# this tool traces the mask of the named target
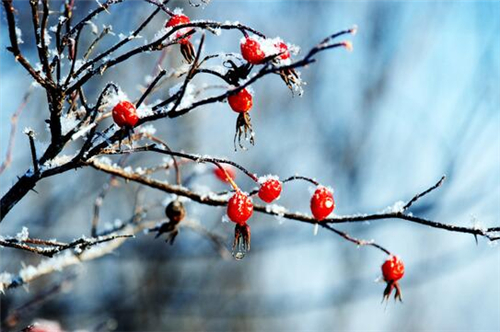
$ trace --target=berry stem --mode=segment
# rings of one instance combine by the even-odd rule
[[[182,184],[180,168],[179,168],[177,160],[174,155],[171,155],[173,161],[176,174],[176,181],[177,185],[181,186]],[[168,151],[172,152],[172,151],[166,142],[165,142],[159,138],[152,135],[146,134],[143,135],[152,141],[160,144],[164,146]]]
[[[153,151],[174,156],[191,160],[200,163],[210,163],[214,164],[218,163],[230,165],[236,167],[255,182],[258,183],[258,177],[252,173],[242,166],[232,161],[220,158],[214,158],[202,157],[195,155],[169,150],[171,151],[161,149],[154,145],[149,145],[147,146],[139,147],[134,149],[134,151]]]
[[[239,188],[232,178],[228,173],[224,167],[222,167],[220,163],[216,161],[211,162],[216,165],[225,175],[227,180],[231,186],[232,186],[234,190],[238,191],[240,190]]]
[[[352,236],[345,232],[340,231],[326,223],[320,222],[319,225],[335,233],[348,241],[356,244],[359,246],[372,246],[382,251],[388,255],[392,255],[390,251],[380,245],[376,243],[372,240],[369,241],[356,238],[352,237]]]

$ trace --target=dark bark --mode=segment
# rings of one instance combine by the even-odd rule
[[[37,182],[41,177],[37,174],[32,174],[30,175],[26,174],[19,178],[19,179],[9,190],[1,199],[0,206],[1,204],[0,215],[0,220],[1,222],[9,212],[28,192],[34,188]]]

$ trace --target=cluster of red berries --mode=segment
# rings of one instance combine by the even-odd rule
[[[251,198],[237,187],[234,182],[236,174],[233,168],[219,166],[214,169],[214,173],[222,182],[229,182],[235,187],[236,191],[229,200],[227,206],[227,214],[230,220],[236,224],[233,249],[235,258],[241,259],[250,248],[250,228],[247,222],[253,214],[254,206]],[[384,300],[388,299],[395,288],[395,299],[402,301],[402,293],[398,281],[404,276],[404,265],[399,257],[390,255],[381,267],[383,278],[387,285],[384,291]],[[312,214],[317,221],[322,221],[332,213],[335,207],[335,203],[332,191],[319,184],[310,200],[310,207]],[[112,116],[115,123],[122,128],[132,129],[139,122],[136,107],[128,101],[122,101],[115,105],[112,111]],[[247,36],[241,43],[241,52],[244,59],[250,64],[262,64],[268,56],[257,39]],[[260,181],[260,187],[258,191],[259,198],[266,203],[271,203],[280,197],[282,190],[282,183],[276,177],[269,177]],[[253,105],[253,96],[247,89],[243,89],[228,97],[228,102],[233,111],[242,114],[249,112]],[[287,60],[291,57],[288,47],[284,42],[279,41],[274,44],[275,52],[274,56],[277,61]],[[166,28],[189,23],[190,19],[185,15],[179,14],[171,17],[166,24]],[[187,47],[182,53],[189,62],[189,55],[183,54],[193,47],[189,41],[191,35],[179,40],[178,43]],[[183,29],[174,34],[176,39],[180,38],[191,30]],[[181,206],[178,222],[185,216],[185,209]],[[171,203],[167,209],[167,215],[172,214]],[[172,243],[178,231],[174,231],[170,241]],[[171,229],[159,231],[158,235],[166,231],[170,233]]]
[[[217,167],[213,170],[215,176],[220,180],[231,184],[235,191],[229,200],[227,206],[227,215],[230,220],[236,224],[235,229],[235,236],[233,248],[233,254],[236,259],[242,259],[250,247],[250,228],[247,222],[253,216],[254,206],[251,197],[246,193],[240,190],[234,181],[236,174],[233,168],[228,166],[224,166],[217,164]],[[319,221],[324,220],[334,209],[335,205],[332,192],[323,186],[318,186],[314,194],[311,199],[311,210],[315,218]],[[253,178],[260,186],[257,192],[259,198],[266,203],[271,203],[279,198],[281,194],[283,185],[277,176],[266,176],[259,179]]]
[[[241,53],[243,57],[248,63],[256,65],[264,63],[267,58],[272,58],[274,55],[279,60],[286,60],[290,58],[290,52],[287,45],[281,40],[273,41],[270,50],[271,52],[265,50],[262,44],[266,42],[266,40],[260,40],[263,38],[252,37],[246,36],[242,41],[240,45]],[[271,53],[273,54],[266,54]]]
[[[287,45],[282,41],[280,40],[274,43],[274,54],[266,54],[260,42],[254,37],[246,37],[240,45],[242,57],[250,64],[262,64],[268,56],[276,56],[276,59],[281,60],[286,60],[290,58],[290,52]],[[233,111],[240,113],[246,113],[253,107],[253,98],[251,93],[246,89],[242,89],[237,93],[229,96],[228,99],[229,104]]]
[[[246,194],[237,189],[235,194],[231,198],[228,203],[227,210],[227,214],[232,221],[239,224],[244,224],[251,217],[253,210],[253,206],[251,198]],[[318,221],[323,221],[335,209],[335,204],[332,192],[324,186],[318,186],[311,198],[310,205],[311,211],[314,217]],[[282,182],[277,178],[272,177],[261,181],[259,189],[257,193],[260,199],[267,203],[271,203],[280,197],[282,190]],[[234,171],[230,168],[225,168],[232,179],[230,180],[222,171],[214,170],[215,175],[222,181],[226,182],[230,181],[235,178]]]

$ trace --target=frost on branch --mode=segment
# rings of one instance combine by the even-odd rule
[[[167,142],[159,129],[163,121],[170,121],[208,105],[227,102],[227,110],[233,114],[236,121],[235,142],[243,149],[246,140],[253,143],[254,135],[250,114],[260,116],[266,121],[265,103],[256,102],[265,99],[257,81],[278,74],[292,93],[302,94],[303,82],[298,70],[314,63],[319,52],[335,48],[352,50],[351,41],[337,41],[338,37],[356,33],[354,28],[331,35],[300,55],[298,47],[278,37],[271,39],[255,29],[238,22],[219,22],[201,19],[196,20],[173,18],[182,15],[182,11],[160,7],[160,3],[152,3],[155,11],[144,19],[134,30],[112,33],[110,27],[103,26],[102,34],[93,21],[100,12],[92,11],[78,23],[76,16],[57,12],[60,25],[53,25],[49,30],[52,36],[40,28],[34,32],[46,42],[44,47],[52,43],[53,48],[39,53],[33,68],[19,50],[15,49],[16,60],[24,67],[37,85],[46,90],[51,113],[46,116],[51,136],[46,146],[32,149],[32,165],[2,198],[2,219],[30,190],[34,190],[38,180],[87,167],[110,175],[95,198],[91,230],[92,238],[84,236],[66,244],[53,244],[47,248],[30,242],[28,230],[24,228],[14,239],[1,239],[1,246],[30,251],[35,254],[56,256],[23,268],[16,277],[6,273],[0,274],[0,290],[36,279],[40,276],[112,252],[116,247],[115,243],[99,244],[102,238],[97,231],[103,228],[106,235],[117,236],[117,231],[126,229],[133,233],[146,226],[144,219],[158,217],[153,210],[159,207],[164,214],[160,220],[153,220],[158,235],[166,233],[167,242],[173,244],[181,226],[196,228],[186,217],[192,215],[196,204],[225,209],[227,216],[235,225],[233,243],[234,257],[240,259],[250,251],[250,225],[260,228],[256,213],[314,225],[315,234],[321,227],[358,246],[370,246],[390,256],[391,252],[375,242],[356,238],[331,226],[340,223],[396,218],[440,229],[482,236],[494,242],[499,229],[481,226],[461,227],[416,217],[405,211],[413,202],[438,187],[439,183],[407,203],[400,201],[380,213],[345,216],[334,215],[333,190],[310,178],[296,175],[280,182],[278,175],[261,176],[229,159],[185,152],[175,139]],[[162,199],[146,204],[139,198],[141,190],[137,190],[136,203],[130,216],[100,225],[99,213],[107,194],[114,195],[111,189],[118,183],[128,189],[131,182],[163,192]],[[119,66],[129,66],[129,60],[149,53],[148,59],[157,56],[151,64],[153,71],[148,70],[143,73],[146,86],[138,93],[125,94],[119,87],[131,82],[108,83],[106,87],[96,93],[92,82],[109,80],[108,69]],[[305,212],[293,212],[294,205],[286,207],[274,203],[292,180],[304,180],[315,186],[309,196],[304,188],[301,198],[311,207]],[[228,34],[235,49],[240,48],[239,53],[228,53],[219,49],[211,55],[203,45],[205,34],[209,44],[228,29],[239,35]],[[180,49],[186,64],[162,70],[163,58],[173,48]],[[20,44],[22,35],[13,22],[14,12],[6,8],[10,39],[14,34]],[[142,158],[128,158],[139,153],[160,155],[169,158],[147,166]],[[222,189],[210,187],[213,166],[222,171],[221,182],[216,182]],[[117,36],[108,45],[99,43],[99,35],[108,34]],[[94,51],[83,39],[85,33],[91,33],[97,47]],[[385,276],[385,281],[399,291],[395,283],[400,276]],[[111,2],[98,3],[113,18]],[[204,228],[200,233],[214,242],[218,238]],[[239,177],[229,175],[224,169],[230,164]],[[206,74],[218,82],[212,85],[202,81]],[[149,32],[155,37],[133,42]],[[265,107],[252,113],[254,102]],[[58,32],[65,22],[70,25]],[[34,130],[28,129],[30,138]],[[54,10],[46,13],[54,16]]]
[[[29,233],[28,228],[23,226],[22,231],[16,234],[16,239],[19,241],[24,241],[29,238]]]

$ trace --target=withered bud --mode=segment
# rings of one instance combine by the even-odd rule
[[[246,224],[242,225],[236,223],[235,230],[235,234],[233,244],[232,252],[233,256],[236,260],[240,260],[245,257],[246,253],[250,251],[251,235],[250,227]]]
[[[194,47],[191,42],[187,41],[184,43],[180,44],[180,47],[181,53],[186,61],[190,64],[195,60],[195,51]]]
[[[176,224],[177,224],[183,220],[186,214],[186,211],[184,205],[178,200],[174,200],[168,204],[165,210],[166,217],[169,219],[171,223]]]
[[[236,130],[234,138],[234,143],[235,151],[237,151],[237,141],[239,146],[242,150],[246,150],[245,146],[243,145],[242,141],[246,140],[250,142],[251,146],[255,144],[255,134],[252,127],[250,115],[246,112],[244,113],[239,113],[236,123]]]

